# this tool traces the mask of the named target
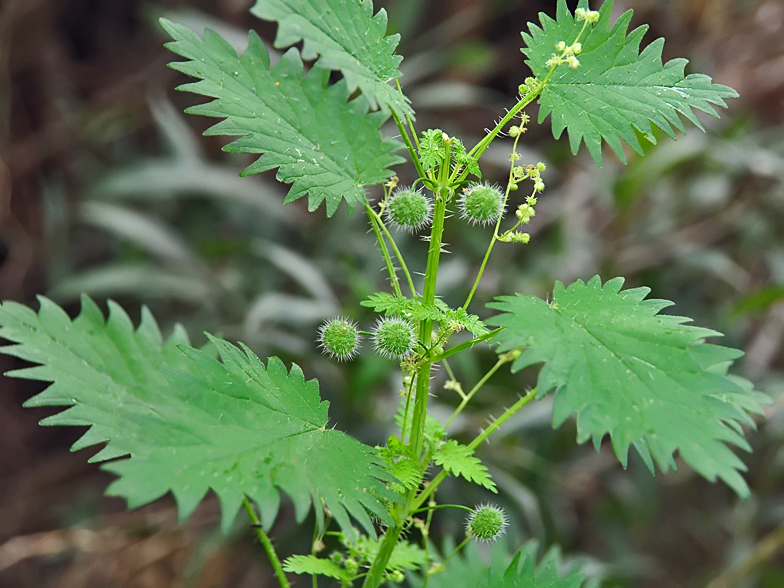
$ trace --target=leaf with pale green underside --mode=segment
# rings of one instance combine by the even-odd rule
[[[600,8],[600,19],[592,28],[589,24],[581,38],[582,52],[577,56],[580,64],[575,70],[561,64],[546,82],[539,98],[540,109],[539,118],[540,123],[551,114],[553,134],[556,139],[567,129],[572,152],[576,154],[583,140],[597,164],[601,165],[601,140],[605,140],[621,160],[625,161],[621,140],[642,155],[642,148],[635,133],[635,128],[655,144],[652,124],[674,139],[674,128],[685,133],[681,115],[701,129],[703,128],[695,114],[695,109],[717,117],[714,106],[726,107],[725,99],[737,97],[737,92],[726,86],[712,83],[711,78],[701,74],[684,74],[687,59],[674,59],[663,65],[662,58],[663,39],[657,39],[640,53],[640,42],[648,27],[642,25],[626,35],[633,11],[626,11],[611,27],[610,20],[613,2],[609,0]],[[545,80],[550,70],[546,63],[556,51],[555,45],[562,40],[568,45],[575,41],[583,26],[583,22],[577,22],[567,7],[565,0],[558,0],[556,20],[540,13],[541,26],[529,24],[530,34],[524,33],[526,63],[540,80]],[[588,0],[581,0],[578,6],[588,9]]]
[[[345,568],[329,559],[318,557],[314,555],[295,555],[286,559],[283,567],[285,571],[298,574],[321,575],[331,577],[346,582],[350,582],[353,576]],[[421,548],[404,540],[399,540],[396,544],[392,554],[386,566],[388,572],[399,570],[415,570],[422,566],[427,560],[427,553]],[[381,542],[367,537],[361,537],[355,541],[344,541],[349,556],[361,565],[370,565],[376,558],[381,546]]]
[[[386,566],[387,571],[402,570],[413,570],[419,568],[427,559],[427,554],[421,547],[404,540],[399,540],[395,546],[392,554]],[[372,539],[368,537],[360,537],[357,541],[350,543],[344,542],[350,555],[361,562],[371,563],[375,560],[382,544],[380,540]]]
[[[297,574],[317,575],[321,575],[337,579],[347,583],[350,582],[353,576],[346,569],[326,558],[320,558],[314,555],[293,555],[285,560],[283,567],[284,571]]]
[[[258,36],[251,30],[248,48],[240,59],[232,47],[216,33],[207,28],[203,39],[186,27],[161,19],[161,25],[174,41],[166,44],[168,49],[188,60],[170,63],[171,67],[200,81],[183,85],[178,89],[213,98],[211,102],[189,108],[188,113],[225,119],[205,131],[205,135],[239,136],[224,149],[234,153],[261,154],[241,175],[249,175],[278,168],[276,179],[293,185],[283,203],[290,203],[308,194],[308,209],[314,211],[324,202],[328,216],[332,216],[344,198],[351,213],[356,204],[366,204],[365,187],[382,183],[394,174],[389,167],[404,161],[394,153],[403,147],[402,143],[381,137],[380,127],[388,117],[382,113],[366,113],[366,106],[356,100],[349,100],[350,91],[344,80],[329,86],[329,70],[314,66],[306,75],[298,52],[293,49],[284,54],[275,66],[271,67],[269,54]]]
[[[761,413],[760,402],[765,400],[745,380],[725,374],[730,363],[744,354],[738,350],[707,343],[702,339],[720,334],[710,330],[683,324],[691,319],[658,313],[673,303],[656,299],[645,300],[649,288],[620,289],[624,280],[618,277],[602,285],[598,276],[586,283],[578,281],[567,288],[557,282],[551,304],[531,295],[503,296],[487,306],[503,312],[485,322],[504,328],[493,340],[500,343],[499,353],[520,348],[525,350],[512,365],[513,372],[544,361],[538,377],[537,394],[540,398],[554,388],[553,425],[558,426],[576,412],[578,442],[592,439],[597,449],[604,435],[609,434],[617,457],[626,466],[629,447],[634,446],[652,471],[654,460],[664,472],[675,467],[674,452],[679,451],[684,461],[709,480],[720,478],[742,496],[748,495],[748,487],[739,472],[747,468],[726,444],[750,450],[740,425],[755,426],[749,413]]]
[[[442,572],[430,576],[428,584],[429,588],[453,588],[460,586],[475,588],[580,588],[584,581],[584,575],[575,569],[561,571],[563,567],[558,550],[550,550],[537,562],[538,542],[530,541],[522,546],[511,560],[500,542],[491,548],[489,563],[473,542],[468,545],[461,555],[450,560]],[[422,586],[422,581],[415,582],[414,586]]]
[[[258,0],[251,12],[259,18],[279,22],[275,48],[285,48],[303,41],[302,53],[305,60],[320,58],[318,63],[321,67],[339,70],[343,75],[351,92],[358,88],[371,108],[391,109],[401,116],[413,113],[407,98],[390,83],[400,77],[399,67],[402,57],[394,53],[400,39],[398,34],[386,36],[387,18],[385,10],[381,9],[373,16],[373,0]]]
[[[435,451],[432,457],[436,465],[440,466],[453,475],[462,477],[471,482],[482,486],[496,493],[496,487],[487,469],[478,458],[474,456],[474,451],[468,447],[460,444],[455,440],[448,440]]]
[[[422,480],[422,476],[421,467],[418,460],[407,453],[403,453],[399,451],[399,447],[376,447],[377,454],[384,462],[389,473],[395,477],[400,483],[389,486],[394,490],[402,494],[405,490],[409,490],[418,487]]]
[[[449,308],[441,299],[435,299],[433,305],[426,305],[418,300],[413,300],[408,298],[395,296],[394,294],[382,292],[371,294],[366,300],[360,302],[361,306],[370,308],[379,313],[383,312],[388,316],[396,315],[413,321],[424,320],[438,321],[443,318]]]
[[[110,302],[108,321],[92,300],[84,296],[80,315],[72,321],[60,307],[43,297],[39,312],[9,301],[0,306],[0,336],[16,344],[0,347],[0,351],[40,365],[10,372],[8,376],[53,383],[24,406],[61,406],[69,408],[43,420],[42,425],[66,425],[91,427],[71,448],[75,450],[106,442],[106,446],[89,461],[103,461],[124,456],[103,466],[119,476],[107,493],[125,497],[132,508],[147,504],[171,491],[177,500],[181,521],[188,517],[210,489],[216,493],[222,505],[222,527],[228,531],[245,496],[258,503],[264,526],[270,528],[278,511],[281,489],[291,497],[300,522],[314,502],[317,521],[323,526],[323,503],[348,533],[352,516],[371,534],[374,528],[368,513],[391,522],[379,498],[396,499],[383,482],[396,482],[370,448],[328,426],[328,403],[319,398],[317,381],[307,381],[296,364],[289,371],[278,358],[270,358],[266,366],[249,350],[210,336],[222,362],[190,346],[181,328],[165,342],[152,315],[145,308],[137,330],[121,307]]]

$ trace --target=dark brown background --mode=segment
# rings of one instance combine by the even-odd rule
[[[220,153],[221,140],[199,138],[208,121],[176,114],[199,99],[172,91],[184,78],[164,66],[170,59],[154,19],[162,13],[196,28],[219,25],[240,34],[252,26],[268,41],[275,28],[248,15],[249,0],[3,0],[0,4],[0,297],[34,304],[35,293],[46,293],[75,313],[78,291],[117,299],[137,318],[140,304],[147,303],[167,328],[181,320],[195,337],[205,329],[302,363],[309,376],[318,376],[337,424],[370,442],[381,441],[393,398],[387,363],[369,356],[339,369],[319,357],[311,340],[322,313],[360,313],[355,301],[384,284],[360,215],[348,219],[342,209],[326,224],[321,211],[309,216],[299,202],[279,214],[247,202],[283,194],[271,176],[234,181],[245,160]],[[646,160],[633,157],[626,168],[605,151],[605,168],[598,170],[584,152],[571,159],[564,141],[554,142],[547,126],[531,128],[526,144],[532,158],[548,161],[547,188],[531,228],[531,246],[501,251],[483,283],[480,301],[515,290],[546,295],[555,280],[626,275],[629,285],[649,284],[655,296],[675,300],[678,312],[727,333],[727,343],[748,351],[738,370],[777,398],[782,364],[784,257],[784,4],[775,0],[618,0],[616,10],[635,8],[634,24],[650,23],[644,43],[665,36],[665,59],[686,55],[694,66],[742,94],[702,136],[694,129],[675,144],[665,138]],[[608,586],[694,588],[761,553],[763,538],[773,531],[771,553],[735,586],[783,587],[784,412],[778,400],[751,439],[756,452],[746,460],[755,497],[741,502],[726,488],[697,479],[689,469],[653,479],[634,461],[625,473],[607,451],[575,446],[573,426],[552,433],[542,410],[518,422],[483,454],[502,488],[501,499],[513,518],[510,547],[529,537],[560,543]],[[121,500],[101,497],[111,477],[85,461],[96,451],[67,452],[80,431],[39,428],[36,423],[52,410],[20,408],[41,386],[4,378],[0,384],[0,587],[57,587],[272,586],[270,571],[242,522],[228,538],[217,532],[218,505],[210,497],[185,526],[179,526],[169,498],[130,514]],[[390,25],[403,36],[404,82],[418,112],[418,128],[439,127],[473,140],[508,106],[527,72],[519,52],[519,31],[542,10],[553,14],[555,1],[453,0],[389,0]],[[452,252],[443,294],[459,296],[476,267],[487,238],[481,231],[453,226],[446,235]],[[275,534],[282,554],[308,549],[308,533],[294,530],[290,509],[284,508]],[[496,410],[528,380],[501,380],[479,409]],[[472,382],[488,359],[481,356],[455,366],[461,378]],[[446,497],[486,500],[484,495],[456,485],[444,489]],[[487,163],[487,176],[502,178],[503,149]],[[460,521],[444,518],[439,532],[459,533]],[[467,435],[484,421],[481,410],[464,425]],[[313,260],[314,266],[287,261],[286,253]],[[421,254],[421,244],[410,238],[405,250]],[[19,366],[3,356],[3,370]],[[298,314],[299,303],[314,315]],[[281,313],[294,307],[293,320]]]

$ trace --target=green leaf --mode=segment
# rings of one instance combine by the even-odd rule
[[[455,476],[461,476],[470,482],[478,484],[496,493],[496,487],[489,474],[487,469],[478,458],[474,456],[474,451],[468,447],[460,444],[455,440],[448,440],[439,447],[433,455],[434,462]]]
[[[293,555],[285,560],[283,567],[284,571],[299,574],[318,575],[322,575],[337,579],[347,583],[351,581],[352,575],[344,568],[328,559],[323,558],[319,558],[314,555]]]
[[[399,315],[406,311],[412,301],[406,298],[395,296],[394,294],[383,292],[378,292],[370,295],[367,299],[360,302],[360,306],[371,308],[376,312],[380,313],[382,312],[388,315],[397,314]]]
[[[239,348],[221,339],[210,337],[223,362],[191,347],[181,327],[165,343],[153,317],[145,307],[137,330],[121,307],[110,301],[108,321],[94,302],[84,295],[80,315],[72,322],[60,307],[43,297],[39,314],[22,305],[8,301],[0,307],[0,336],[17,344],[0,347],[0,351],[40,365],[10,372],[8,376],[54,383],[24,405],[70,407],[42,421],[42,425],[66,425],[91,427],[72,447],[72,451],[104,442],[106,446],[89,461],[102,461],[126,456],[103,466],[119,476],[107,493],[126,497],[131,508],[147,504],[171,491],[177,499],[181,521],[187,518],[210,489],[216,493],[222,503],[222,525],[225,531],[232,525],[245,495],[258,503],[265,526],[270,528],[278,511],[281,489],[293,499],[298,521],[304,519],[313,501],[318,523],[323,524],[322,500],[344,529],[351,529],[350,514],[371,534],[374,527],[367,512],[385,521],[391,521],[378,498],[396,499],[381,481],[394,482],[370,447],[328,427],[327,402],[320,400],[316,380],[306,381],[300,368],[294,364],[289,372],[278,358],[270,358],[266,366],[245,345]]]
[[[451,309],[441,300],[437,298],[432,305],[426,305],[419,301],[397,296],[390,293],[379,292],[371,295],[365,300],[360,302],[361,306],[372,308],[376,312],[383,313],[389,316],[398,316],[416,321],[421,320],[429,320],[443,324],[454,322],[470,332],[475,336],[480,336],[487,333],[487,328],[478,316],[467,313],[464,308]]]
[[[434,168],[444,162],[446,155],[446,151],[443,140],[444,132],[440,129],[429,129],[421,132],[422,136],[419,145],[419,154],[422,167],[426,171]]]
[[[480,178],[482,177],[478,162],[476,158],[468,154],[465,147],[461,141],[456,138],[453,143],[452,152],[453,159],[458,167],[465,167],[468,172]]]
[[[418,460],[416,459],[406,451],[406,446],[402,446],[395,436],[392,436],[387,447],[376,447],[377,455],[385,462],[387,471],[397,479],[400,483],[389,486],[401,494],[408,490],[418,487],[422,481],[422,476],[421,467]]]
[[[427,555],[425,551],[417,545],[404,541],[399,540],[385,569],[392,571],[397,570],[414,570],[422,566],[427,560]],[[380,541],[367,539],[367,541],[372,541],[380,547]],[[375,559],[375,552],[372,557]]]
[[[225,119],[206,131],[205,135],[240,136],[223,149],[235,153],[263,154],[243,171],[244,176],[278,168],[277,179],[293,185],[283,203],[290,203],[308,193],[308,210],[313,211],[326,201],[327,216],[332,216],[344,198],[351,213],[357,203],[366,203],[365,186],[383,183],[393,174],[388,168],[404,161],[393,153],[403,147],[401,143],[381,137],[380,127],[388,117],[381,113],[366,113],[366,105],[355,100],[348,101],[351,91],[344,80],[328,86],[329,70],[314,66],[306,76],[298,52],[294,49],[287,51],[272,69],[268,52],[257,35],[251,30],[248,48],[240,59],[230,44],[208,28],[203,39],[183,26],[161,19],[161,25],[174,41],[165,45],[173,52],[188,60],[169,64],[172,68],[200,80],[177,88],[216,99],[208,103],[189,108],[188,113]]]
[[[578,56],[580,65],[575,70],[563,65],[556,68],[541,92],[539,123],[551,114],[553,134],[556,140],[567,128],[572,152],[576,154],[583,140],[597,165],[601,165],[601,139],[605,140],[625,164],[621,139],[642,156],[643,152],[635,133],[636,128],[654,143],[653,124],[675,139],[673,127],[685,133],[680,114],[702,129],[693,109],[718,117],[713,105],[725,107],[724,99],[737,97],[737,93],[729,87],[712,83],[710,77],[700,74],[683,75],[687,59],[675,59],[662,64],[663,39],[658,39],[639,52],[640,42],[648,27],[641,26],[626,34],[632,15],[631,9],[624,13],[611,28],[610,21],[613,2],[608,0],[601,7],[599,20],[592,29],[589,25],[581,37],[582,51]],[[568,45],[575,41],[583,26],[583,22],[577,22],[567,7],[565,0],[558,0],[556,20],[540,13],[541,28],[533,24],[529,25],[530,34],[523,33],[527,63],[539,80],[546,80],[550,70],[546,63],[553,53],[558,42],[563,41]],[[588,0],[580,0],[579,7],[588,8]]]
[[[418,568],[427,561],[427,554],[423,549],[416,545],[403,540],[399,540],[395,547],[391,556],[386,566],[386,571],[405,570],[413,570]],[[381,545],[381,541],[362,536],[354,543],[345,543],[351,556],[356,558],[361,562],[371,563],[375,560],[380,549]]]
[[[450,309],[445,312],[444,319],[440,322],[447,322],[454,321],[462,327],[470,332],[475,336],[481,336],[487,333],[488,330],[481,319],[477,315],[469,314],[464,308],[459,308],[457,309]]]
[[[310,60],[320,56],[319,67],[340,70],[351,93],[358,88],[371,108],[393,109],[400,116],[413,114],[408,99],[389,83],[402,76],[398,69],[402,57],[394,54],[399,41],[399,34],[386,36],[387,16],[384,9],[379,10],[374,17],[372,0],[259,0],[250,11],[259,18],[278,22],[279,26],[275,44],[275,48],[286,48],[303,40],[303,58]]]
[[[725,442],[749,450],[740,425],[755,426],[749,413],[760,413],[760,397],[752,392],[750,384],[742,379],[725,375],[729,363],[743,355],[738,350],[705,343],[703,338],[721,335],[714,331],[683,324],[691,319],[657,314],[672,302],[661,300],[644,300],[650,290],[644,287],[621,291],[623,278],[615,278],[602,285],[598,275],[586,283],[578,281],[566,289],[557,281],[551,304],[532,296],[501,297],[488,306],[503,312],[486,322],[505,328],[493,339],[501,344],[499,352],[527,348],[512,365],[513,372],[539,362],[546,362],[538,376],[537,393],[540,397],[555,388],[553,423],[557,427],[576,411],[579,443],[592,439],[597,449],[604,435],[609,433],[616,456],[626,466],[629,446],[633,444],[652,472],[654,459],[663,471],[676,467],[672,453],[679,451],[683,460],[711,482],[720,477],[741,496],[748,495],[748,487],[738,471],[747,469]]]
[[[444,163],[446,156],[446,147],[444,143],[444,139],[445,133],[440,129],[429,129],[422,132],[418,147],[418,150],[422,167],[426,171],[434,168]],[[469,173],[481,178],[481,172],[476,158],[468,154],[464,145],[459,139],[452,137],[452,142],[451,155],[456,167],[465,167]]]
[[[360,302],[361,306],[372,308],[376,312],[383,313],[389,316],[399,316],[414,321],[423,320],[440,321],[444,319],[445,313],[450,308],[439,299],[435,300],[433,305],[426,305],[418,300],[414,300],[403,297],[399,297],[389,293],[379,292],[371,295],[365,300]]]
[[[585,576],[576,570],[567,571],[565,575],[560,573],[561,565],[558,550],[550,550],[537,565],[536,560],[538,543],[532,540],[523,545],[511,560],[501,545],[497,544],[491,549],[490,562],[486,563],[475,542],[470,543],[461,555],[452,559],[442,572],[432,575],[428,585],[432,588],[453,588],[457,586],[470,586],[474,588],[581,588]]]

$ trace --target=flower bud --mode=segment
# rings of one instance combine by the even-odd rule
[[[504,535],[508,523],[508,519],[504,511],[499,507],[488,505],[482,505],[475,508],[469,516],[466,525],[466,534],[484,542],[494,542]]]
[[[339,318],[326,321],[319,329],[318,341],[323,352],[332,358],[341,361],[352,359],[357,353],[360,341],[360,337],[356,324],[344,318]]]
[[[387,572],[387,578],[391,581],[398,584],[402,583],[405,579],[404,573],[398,569]]]
[[[353,558],[347,558],[344,562],[345,569],[349,574],[353,576],[358,572],[359,568],[359,563]]]
[[[413,328],[409,322],[405,320],[397,318],[385,318],[378,321],[374,332],[375,348],[380,354],[386,357],[394,359],[401,358],[411,353],[414,347],[416,337]]]
[[[473,224],[486,224],[495,222],[503,212],[504,196],[500,189],[486,184],[475,184],[463,192],[459,202],[459,206],[462,218]]]
[[[387,206],[386,213],[388,220],[398,227],[405,230],[412,231],[417,231],[430,223],[432,211],[432,202],[422,192],[408,188],[404,188],[393,194]]]

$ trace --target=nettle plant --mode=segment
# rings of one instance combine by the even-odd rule
[[[223,530],[229,530],[244,507],[283,588],[290,585],[285,572],[326,577],[341,586],[409,582],[416,586],[579,587],[585,579],[576,569],[562,576],[556,551],[537,561],[535,544],[527,543],[513,557],[485,563],[473,549],[454,557],[470,540],[494,542],[508,526],[506,513],[492,504],[469,506],[438,504],[438,487],[449,475],[497,491],[490,474],[473,452],[512,416],[535,399],[554,393],[553,426],[576,414],[577,442],[592,441],[597,450],[606,434],[624,467],[632,445],[649,469],[676,469],[675,454],[709,481],[721,480],[745,497],[744,465],[729,446],[749,449],[741,426],[751,426],[765,399],[748,381],[727,373],[740,351],[704,342],[720,333],[688,325],[689,319],[658,313],[672,303],[647,298],[648,288],[622,289],[623,278],[556,285],[550,300],[519,294],[495,298],[487,320],[473,314],[472,300],[494,247],[527,244],[530,236],[521,230],[532,218],[545,185],[543,163],[521,163],[517,148],[530,120],[523,109],[538,98],[540,124],[549,116],[556,139],[566,129],[573,154],[583,141],[599,166],[603,139],[623,161],[623,142],[642,155],[640,136],[654,142],[654,127],[671,136],[684,129],[681,115],[702,129],[694,110],[711,114],[737,93],[701,74],[684,75],[685,59],[661,63],[662,39],[639,51],[646,26],[627,33],[631,10],[611,25],[612,0],[595,12],[582,0],[574,14],[559,0],[555,20],[544,15],[523,34],[525,62],[533,73],[520,85],[518,101],[472,149],[438,129],[415,132],[413,107],[400,89],[396,35],[386,36],[386,14],[367,0],[259,0],[251,12],[279,24],[275,47],[291,47],[274,66],[260,38],[254,32],[242,57],[213,30],[201,37],[177,23],[160,20],[172,40],[167,48],[185,59],[170,66],[198,80],[179,88],[214,99],[188,112],[222,119],[205,134],[239,137],[224,148],[229,152],[260,155],[242,175],[277,169],[277,179],[291,185],[285,204],[307,195],[311,212],[324,203],[331,217],[344,199],[349,210],[364,209],[392,286],[359,303],[380,314],[375,326],[364,332],[348,317],[328,321],[318,330],[318,345],[335,360],[351,360],[365,337],[403,373],[398,429],[383,447],[370,447],[332,428],[316,382],[274,357],[263,362],[247,347],[207,335],[216,354],[194,348],[180,327],[165,341],[146,307],[137,328],[118,305],[110,301],[108,320],[93,301],[84,296],[80,315],[73,321],[52,301],[41,297],[39,312],[9,301],[0,307],[0,335],[13,343],[0,351],[37,364],[6,375],[52,383],[25,406],[68,406],[41,424],[90,427],[72,449],[105,444],[91,459],[119,477],[107,490],[137,508],[172,492],[184,522],[211,489],[221,500]],[[487,250],[465,303],[452,309],[435,295],[446,222],[482,224],[490,235]],[[466,445],[448,436],[446,429],[497,371],[508,363],[513,372],[542,363],[537,383]],[[281,490],[291,498],[299,522],[313,509],[315,526],[312,552],[280,560],[268,535],[279,511]],[[488,342],[499,355],[491,370],[469,387],[453,378],[447,359]],[[488,146],[503,132],[513,139],[508,179],[501,188],[483,181],[479,163]],[[466,509],[465,539],[441,553],[428,538],[439,508]],[[445,388],[460,401],[445,423],[427,414],[435,365],[444,363],[450,376]],[[415,279],[395,240],[395,231],[418,232],[429,242],[423,282]],[[407,151],[418,177],[412,186],[401,187],[390,168],[403,162],[398,152]],[[382,136],[381,127],[391,117],[403,142]],[[376,203],[366,197],[370,186],[381,186]],[[316,60],[307,71],[302,60]]]

